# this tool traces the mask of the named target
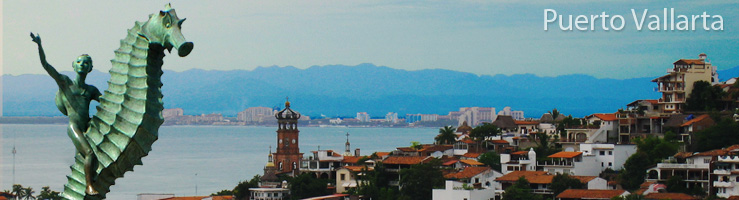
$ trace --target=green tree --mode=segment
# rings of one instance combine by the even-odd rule
[[[18,184],[14,184],[12,187],[11,193],[17,198],[21,198],[25,196],[25,191],[22,185]]]
[[[439,129],[439,134],[435,138],[436,143],[439,144],[453,144],[456,140],[456,133],[455,135],[456,128],[453,127],[455,126],[443,126],[445,127]]]
[[[34,195],[32,194],[36,192],[30,187],[26,187],[28,188],[23,188],[23,196],[21,196],[23,199],[28,200],[35,199]]]
[[[552,111],[549,111],[549,112],[552,117],[553,121],[556,121],[557,117],[559,117],[560,113],[555,107]]]
[[[435,159],[428,163],[412,165],[411,168],[400,170],[400,176],[401,194],[405,196],[411,197],[411,199],[423,200],[432,199],[432,189],[439,188],[444,186],[444,178],[442,172],[437,167],[441,165],[440,160]]]
[[[419,150],[423,148],[423,147],[420,142],[416,141],[411,141],[411,145],[410,147],[414,149]]]
[[[292,178],[288,180],[290,188],[291,199],[301,199],[311,197],[328,195],[327,186],[328,181],[323,179],[319,179],[314,177],[309,173],[304,173]]]
[[[556,128],[557,132],[559,132],[560,136],[560,137],[565,138],[567,133],[565,129],[571,127],[578,126],[582,124],[580,119],[574,118],[573,119],[572,115],[569,115],[561,121],[557,123]]]
[[[60,194],[59,192],[54,191],[50,190],[50,187],[48,186],[44,186],[46,187],[42,187],[42,190],[36,198],[40,200],[61,200],[63,199]]]
[[[399,192],[397,191],[396,187],[390,187],[389,185],[390,175],[386,172],[385,167],[382,162],[378,162],[373,170],[369,171],[363,168],[361,173],[365,175],[359,177],[360,180],[356,192],[357,195],[363,195],[369,198],[376,199],[398,199]]]
[[[655,164],[660,162],[661,160],[673,155],[679,150],[679,145],[675,143],[668,141],[664,139],[652,136],[649,136],[643,139],[636,139],[635,141],[637,145],[637,151],[646,153],[650,160],[649,164]]]
[[[685,109],[689,111],[702,111],[721,110],[721,99],[727,94],[718,85],[712,86],[710,82],[704,81],[698,81],[693,83],[693,88],[690,95],[686,100],[686,104]]]
[[[470,136],[474,138],[479,141],[483,140],[485,137],[490,136],[496,136],[500,134],[501,132],[500,128],[490,123],[482,123],[484,124],[478,126],[474,128],[470,131]]]
[[[247,181],[240,181],[238,185],[232,190],[232,192],[236,200],[245,200],[249,199],[250,195],[249,188],[255,188],[259,187],[259,184],[261,177],[260,175],[255,175],[251,180]]]
[[[666,189],[668,192],[672,192],[681,193],[688,191],[686,184],[682,176],[676,175],[669,178],[666,183]]]
[[[223,190],[219,191],[215,193],[210,194],[210,196],[220,196],[229,195],[233,195],[233,191],[231,190]]]
[[[545,133],[536,133],[536,139],[535,141],[537,145],[535,149],[534,149],[537,154],[537,159],[541,159],[539,160],[545,159],[550,155],[555,153],[561,151],[561,149],[556,147],[555,143],[552,143],[549,135]]]
[[[620,176],[621,183],[624,189],[630,190],[634,190],[639,188],[640,184],[644,182],[647,168],[651,165],[651,161],[646,153],[637,151],[637,152],[629,157],[624,164],[624,168]]]
[[[538,200],[542,200],[543,198],[542,196],[532,193],[530,186],[530,184],[524,177],[520,177],[513,185],[507,188],[503,194],[503,199],[515,199]]]
[[[481,154],[478,160],[480,162],[490,167],[495,170],[500,171],[501,171],[500,155],[495,152],[488,152]]]
[[[584,189],[586,185],[579,180],[580,179],[573,178],[566,174],[558,174],[553,177],[552,182],[550,187],[554,194],[554,196],[556,196],[562,192],[568,189]]]
[[[715,125],[696,133],[695,132],[696,142],[693,147],[693,151],[699,152],[712,150],[730,146],[734,144],[739,144],[739,137],[735,137],[739,134],[739,123],[736,122],[730,119],[722,119]]]

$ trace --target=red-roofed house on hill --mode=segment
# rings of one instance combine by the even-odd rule
[[[550,161],[541,161],[537,163],[539,167],[543,167],[543,170],[553,174],[559,173],[564,174],[578,175],[597,176],[601,172],[600,167],[595,160],[595,156],[583,156],[583,152],[563,152],[565,151],[553,154],[547,157],[553,159]]]
[[[494,180],[498,177],[502,177],[501,173],[494,170],[489,167],[468,167],[460,171],[447,174],[444,176],[447,180],[445,189],[433,189],[433,199],[441,200],[468,199],[487,199],[494,198],[495,190],[501,190],[501,185]],[[462,187],[466,184],[468,188]],[[475,188],[472,190],[468,189],[470,188]]]
[[[680,135],[680,141],[686,143],[684,144],[688,146],[692,145],[695,141],[694,133],[705,129],[714,125],[715,125],[715,121],[707,114],[702,115],[698,116],[689,115],[685,122],[680,125],[679,133]]]
[[[652,134],[661,133],[663,132],[663,125],[667,122],[667,118],[673,114],[668,114],[662,113],[658,100],[637,100],[628,104],[626,110],[619,110],[619,112],[615,113],[618,118],[618,144],[630,144],[634,138],[641,137]]]
[[[630,193],[624,190],[597,190],[575,189],[568,189],[556,196],[557,200],[600,200],[608,200],[614,197],[624,197],[630,194]]]
[[[501,171],[503,174],[507,174],[513,171],[536,171],[537,163],[536,156],[536,152],[531,147],[528,151],[519,151],[508,154],[500,154],[501,167]]]
[[[550,195],[554,194],[550,188],[554,175],[548,173],[544,171],[514,171],[496,179],[496,181],[500,182],[502,186],[502,190],[506,189],[515,183],[520,177],[524,177],[531,184],[532,192],[537,194]],[[605,179],[594,176],[569,176],[579,180],[584,183],[587,188],[585,189],[607,189],[607,182]]]
[[[698,187],[703,188],[707,193],[714,194],[724,198],[735,195],[739,195],[739,159],[739,145],[734,145],[726,148],[696,153],[678,153],[668,162],[658,163],[656,167],[653,167],[647,170],[647,175],[646,180],[652,182],[664,182],[673,176],[681,176],[685,181],[689,190]]]
[[[707,58],[706,54],[699,54],[699,59],[681,59],[673,63],[673,68],[666,70],[668,74],[652,80],[652,82],[656,82],[658,86],[656,89],[663,94],[662,95],[658,102],[662,105],[662,111],[666,113],[681,113],[684,109],[686,97],[689,97],[692,91],[694,83],[698,81],[705,81],[713,84],[717,84],[719,80],[718,75],[716,71],[716,67],[711,65]]]
[[[399,186],[399,174],[402,169],[408,169],[413,165],[426,163],[434,159],[430,156],[390,156],[381,162],[384,164],[386,172],[390,173],[389,177],[395,179],[390,181],[390,185],[395,186]]]

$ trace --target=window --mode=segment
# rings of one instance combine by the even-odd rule
[[[480,183],[479,178],[475,178],[475,183]]]
[[[613,166],[611,161],[610,163],[609,161],[609,165],[607,166],[612,167]]]
[[[604,162],[601,162],[601,167],[605,166],[604,165]]]
[[[600,156],[601,155],[605,155],[605,151],[599,151]]]
[[[704,161],[704,163],[710,163],[711,158],[710,160],[710,158],[705,158]]]
[[[608,151],[608,155],[613,155],[612,151]]]
[[[343,181],[345,180],[345,175],[347,174],[340,174],[340,180]]]
[[[570,169],[564,169],[563,172],[563,174],[570,174]]]

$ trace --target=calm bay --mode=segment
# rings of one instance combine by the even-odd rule
[[[271,145],[273,152],[276,141],[276,127],[222,126],[162,126],[160,130],[158,141],[154,143],[152,152],[143,159],[144,166],[136,166],[133,172],[126,173],[125,177],[118,179],[108,195],[108,199],[135,199],[138,193],[167,193],[179,196],[208,195],[224,189],[232,189],[241,181],[250,179],[257,174],[261,175]],[[0,129],[0,166],[2,170],[0,177],[0,190],[10,190],[13,183],[13,165],[15,165],[15,183],[28,187],[33,187],[37,195],[43,186],[48,186],[55,191],[62,191],[75,151],[74,147],[66,134],[65,125],[45,125],[1,124]],[[320,148],[343,152],[346,139],[346,132],[350,134],[349,138],[352,150],[359,148],[363,156],[378,151],[391,151],[400,146],[409,146],[411,142],[432,143],[434,136],[438,134],[438,128],[394,128],[300,127],[300,151],[307,154]],[[13,158],[12,150],[14,146],[17,152]]]

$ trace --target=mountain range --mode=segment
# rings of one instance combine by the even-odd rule
[[[483,75],[440,69],[410,71],[369,64],[361,64],[354,66],[337,65],[315,66],[304,69],[292,67],[259,67],[253,70],[241,70],[221,71],[194,69],[181,72],[166,71],[162,77],[165,108],[181,108],[189,115],[220,113],[230,117],[249,107],[283,107],[287,96],[291,102],[291,108],[307,116],[352,117],[358,112],[366,112],[375,117],[382,117],[389,112],[397,112],[400,118],[406,114],[445,114],[463,107],[495,107],[499,110],[508,105],[514,110],[524,110],[526,117],[536,117],[556,107],[560,112],[578,117],[594,113],[613,112],[638,99],[657,99],[661,95],[653,90],[657,85],[651,81],[654,77],[623,79],[596,78],[588,75],[573,74],[554,77],[542,77],[531,74],[503,75]],[[46,75],[3,75],[3,116],[60,116],[53,100],[57,89],[53,80]],[[98,87],[102,92],[107,86],[108,74],[93,70],[88,76],[87,82]],[[739,66],[718,72],[721,80],[739,76]],[[62,72],[72,77],[72,72]]]

